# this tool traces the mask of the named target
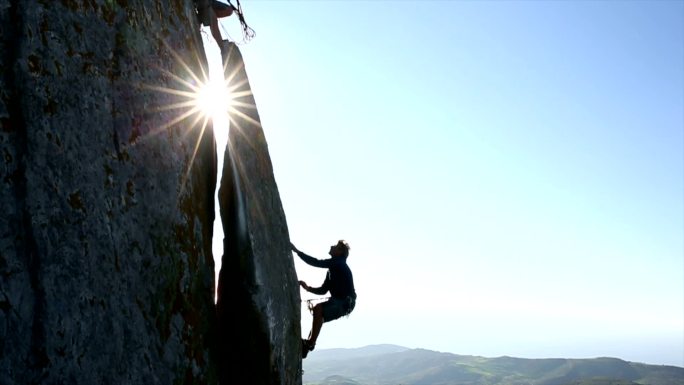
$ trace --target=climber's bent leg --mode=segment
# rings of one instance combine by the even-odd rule
[[[313,316],[312,327],[308,342],[309,346],[312,351],[314,348],[321,329],[324,322],[324,318],[323,316],[324,312],[323,307],[323,302],[314,306],[313,311]]]
[[[220,48],[223,40],[219,29],[218,18],[221,18],[231,16],[233,13],[233,9],[230,5],[214,0],[211,1],[210,23],[210,27],[211,33],[213,37],[219,45]]]
[[[221,46],[222,38],[219,28],[218,21],[216,15],[212,13],[210,16],[210,27],[211,33],[216,42]]]

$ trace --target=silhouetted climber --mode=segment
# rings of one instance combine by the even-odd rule
[[[311,293],[322,295],[329,291],[331,296],[327,301],[315,305],[312,310],[313,314],[312,328],[308,339],[302,339],[302,347],[303,359],[307,356],[308,352],[314,350],[323,322],[328,322],[350,314],[355,306],[356,294],[354,286],[352,273],[346,262],[349,252],[349,245],[341,239],[337,244],[330,247],[329,254],[332,258],[324,260],[319,260],[300,251],[291,243],[291,248],[303,261],[312,266],[329,269],[321,287],[315,288],[310,287],[303,281],[299,281],[300,286]]]

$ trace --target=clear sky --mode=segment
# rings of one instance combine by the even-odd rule
[[[326,258],[329,246],[343,237],[352,246],[349,259],[359,298],[352,316],[324,325],[316,349],[390,343],[470,355],[533,357],[586,357],[611,356],[633,361],[684,366],[684,1],[256,1],[242,0],[247,21],[257,36],[241,48],[263,125],[293,244],[316,258]],[[315,287],[323,281],[325,271],[304,265],[294,256],[299,277]],[[235,39],[241,38],[236,18],[222,20],[225,30]],[[205,39],[213,66],[220,62],[213,40]],[[302,333],[309,333],[311,316],[302,312]],[[220,258],[221,232],[217,227],[214,253]],[[302,290],[303,299],[316,297]]]

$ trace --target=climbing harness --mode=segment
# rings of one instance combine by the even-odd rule
[[[321,298],[315,298],[302,301],[307,303],[307,308],[313,316],[313,309],[317,304],[328,301],[332,297],[323,297]],[[345,313],[342,317],[349,317],[355,306],[356,300],[352,297],[346,297],[346,302],[347,300]]]
[[[307,307],[311,314],[313,314],[313,310],[314,306],[318,304],[326,301],[330,299],[332,297],[324,297],[320,298],[316,298],[305,300],[306,304],[307,302]]]

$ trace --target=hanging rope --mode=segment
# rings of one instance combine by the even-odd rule
[[[231,0],[227,0],[229,4],[233,9],[235,13],[236,13],[242,27],[242,31],[243,39],[241,43],[246,43],[250,41],[255,37],[255,31],[246,23],[240,0],[236,0],[237,6],[236,8],[232,3]]]

